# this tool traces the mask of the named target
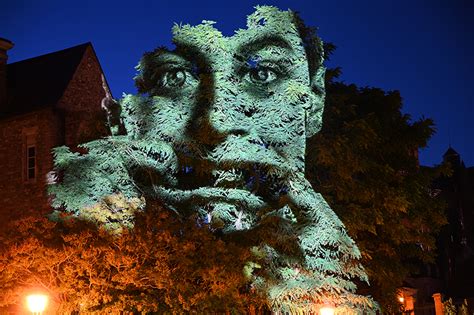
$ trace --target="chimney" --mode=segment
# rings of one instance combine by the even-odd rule
[[[7,81],[6,83],[7,77],[6,68],[8,56],[7,51],[13,47],[14,45],[10,40],[6,39],[0,37],[0,109],[2,108],[7,101]]]

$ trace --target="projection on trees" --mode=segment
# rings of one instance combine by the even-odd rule
[[[253,252],[256,257],[267,262],[267,266],[249,263],[247,273],[252,285],[266,294],[275,309],[289,309],[294,306],[306,308],[330,302],[342,307],[371,308],[371,299],[356,295],[352,278],[366,279],[365,272],[358,262],[360,253],[341,222],[319,193],[314,191],[304,175],[305,149],[306,138],[320,131],[325,97],[324,82],[323,50],[321,40],[292,12],[269,7],[259,7],[248,17],[247,28],[236,31],[232,37],[226,37],[214,27],[214,21],[204,21],[198,26],[174,25],[173,33],[174,50],[160,48],[144,54],[138,65],[138,74],[135,79],[139,95],[126,95],[120,100],[104,99],[103,104],[108,114],[112,136],[81,145],[87,153],[72,152],[65,147],[55,149],[55,168],[62,176],[61,181],[51,186],[55,207],[62,207],[75,215],[95,220],[112,229],[118,226],[133,227],[133,211],[140,211],[148,200],[157,200],[180,216],[195,218],[197,224],[208,227],[219,235],[237,235],[254,241]]]

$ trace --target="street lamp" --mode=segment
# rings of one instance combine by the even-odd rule
[[[320,315],[334,315],[335,311],[335,308],[331,306],[325,306],[320,309]]]
[[[45,309],[47,305],[48,301],[48,296],[41,294],[31,294],[33,295],[28,295],[26,299],[28,308],[33,314],[37,314],[41,315],[42,313]]]

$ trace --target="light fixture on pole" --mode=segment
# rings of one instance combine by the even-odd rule
[[[47,295],[39,294],[31,294],[33,295],[28,295],[26,299],[28,309],[34,314],[36,314],[41,315],[44,310],[45,310],[48,303],[48,297]]]
[[[320,309],[320,315],[334,315],[335,311],[335,308],[333,306],[329,305],[326,305]]]

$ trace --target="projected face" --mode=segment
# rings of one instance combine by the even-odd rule
[[[156,187],[155,191],[160,198],[198,213],[206,220],[231,229],[249,228],[269,209],[281,208],[281,197],[288,193],[292,178],[304,175],[305,139],[319,130],[324,100],[322,53],[320,43],[314,43],[317,53],[308,61],[308,51],[291,13],[276,10],[262,19],[257,12],[249,17],[247,30],[239,30],[231,37],[225,37],[208,22],[192,27],[187,25],[173,28],[176,49],[172,51],[161,48],[145,55],[139,65],[140,74],[136,79],[139,91],[147,96],[141,103],[140,114],[129,104],[137,104],[137,99],[125,99],[122,105],[130,120],[128,125],[133,125],[132,119],[141,122],[135,131],[137,137],[160,139],[172,145],[178,159],[177,182],[170,186]]]
[[[238,240],[238,246],[247,246],[251,254],[244,271],[253,288],[266,295],[277,312],[289,312],[298,309],[305,313],[315,313],[328,301],[345,306],[355,295],[348,277],[366,278],[363,268],[353,260],[360,259],[360,253],[341,222],[320,194],[315,192],[304,176],[305,148],[306,138],[319,131],[324,101],[324,72],[321,42],[290,12],[284,12],[272,7],[257,7],[255,13],[249,16],[246,29],[237,31],[232,37],[224,37],[210,21],[197,26],[176,26],[173,30],[176,50],[161,48],[144,55],[139,65],[139,75],[135,78],[140,95],[126,95],[118,104],[109,97],[103,100],[103,107],[107,110],[112,136],[84,144],[87,154],[77,154],[63,147],[56,149],[56,169],[65,175],[62,183],[52,186],[56,205],[65,205],[68,211],[113,229],[119,224],[129,227],[134,225],[134,215],[146,201],[145,211],[161,211],[155,200],[167,210],[175,210],[182,218],[206,227],[229,240]],[[357,310],[364,310],[370,301],[357,298],[362,307]]]

